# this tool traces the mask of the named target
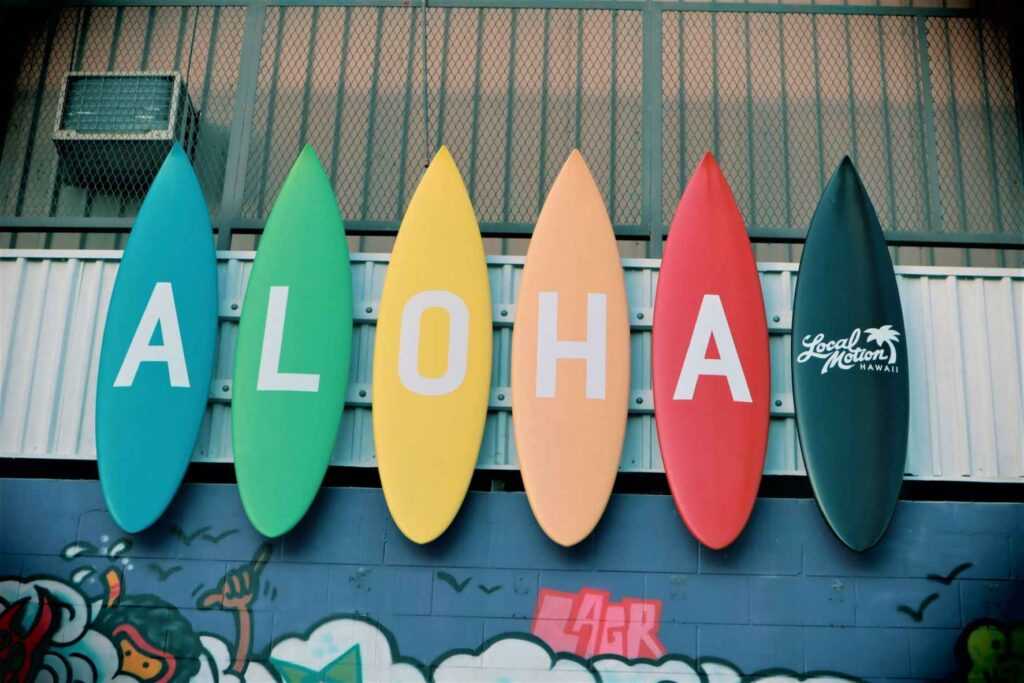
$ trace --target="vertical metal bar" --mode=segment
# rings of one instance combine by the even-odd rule
[[[315,5],[312,9],[311,23],[306,58],[306,67],[304,77],[298,136],[298,142],[301,148],[307,139],[309,113],[311,98],[314,55],[318,29],[320,7]]]
[[[713,151],[716,156],[720,156],[719,90],[718,75],[718,44],[717,15],[713,13],[711,16],[711,51],[712,73],[711,79],[712,91],[712,141]]]
[[[884,136],[884,145],[887,168],[887,184],[888,200],[890,211],[890,229],[898,229],[897,219],[894,174],[892,151],[892,144],[891,127],[886,73],[887,73],[885,54],[882,16],[876,16],[877,36],[880,68],[881,96]]]
[[[851,149],[852,157],[855,161],[859,160],[856,114],[856,102],[853,83],[853,66],[851,42],[850,27],[850,17],[847,15],[843,17],[844,25],[847,79],[848,101],[848,111],[851,135]]]
[[[949,88],[952,135],[951,141],[954,154],[955,174],[957,189],[957,198],[960,230],[965,232],[967,227],[966,200],[964,188],[963,169],[960,145],[959,116],[950,44],[949,26],[950,20],[943,20],[945,43],[945,57],[947,68],[947,87]]]
[[[117,7],[115,14],[115,18],[109,50],[106,71],[113,71],[116,61],[116,56],[119,45],[121,33],[123,25],[123,19],[124,7]]]
[[[115,19],[108,56],[107,71],[113,71],[116,65],[116,59],[123,27],[123,19],[124,7],[118,7],[115,13]],[[123,217],[126,207],[126,199],[123,193],[118,200],[119,207],[118,212],[119,217]],[[46,237],[44,248],[49,248],[52,237],[52,233],[48,233]],[[117,190],[112,190],[110,194],[114,194]]]
[[[514,7],[511,11],[508,66],[507,73],[507,103],[503,175],[502,220],[506,222],[510,221],[510,201],[511,191],[513,128],[514,117],[515,69],[515,62],[517,54],[517,11]]]
[[[920,91],[919,118],[922,137],[922,155],[924,162],[925,181],[923,185],[928,229],[932,231],[942,230],[942,209],[940,201],[940,189],[938,171],[934,103],[927,33],[927,17],[915,18],[918,41],[917,55],[919,62],[919,79],[915,79]]]
[[[611,101],[610,112],[609,168],[609,194],[608,198],[609,212],[613,225],[617,217],[616,199],[617,191],[616,185],[617,155],[617,140],[618,136],[617,125],[618,92],[617,88],[618,82],[618,61],[617,57],[619,48],[618,41],[618,10],[611,10],[611,60],[610,69],[611,73],[610,92]]]
[[[438,96],[437,132],[435,148],[439,148],[443,144],[446,107],[448,59],[450,38],[450,20],[452,8],[446,6],[444,14],[440,71],[439,77]]]
[[[825,184],[823,128],[821,94],[820,65],[820,56],[817,26],[817,15],[811,15],[812,37],[813,68],[815,84],[816,131],[817,137],[819,190],[823,189]]]
[[[662,89],[662,12],[654,0],[645,0],[643,12],[642,93],[643,100],[642,125],[642,220],[648,230],[647,256],[659,258],[662,252],[664,230],[662,195],[662,153],[663,94]]]
[[[360,217],[364,220],[368,218],[370,191],[372,176],[372,162],[374,155],[373,145],[375,136],[377,99],[380,79],[380,55],[383,39],[384,7],[378,7],[374,44],[371,89],[370,87],[368,110],[368,124],[361,202]]]
[[[221,202],[217,222],[217,248],[223,250],[230,249],[233,224],[240,217],[243,199],[256,99],[260,58],[265,19],[265,4],[255,3],[247,7],[239,63],[238,85],[235,94]]]
[[[1013,40],[1008,38],[1013,86],[1017,129],[1017,142],[1018,172],[1024,175],[1024,48],[1022,48],[1020,40]]]
[[[678,76],[677,80],[678,94],[677,100],[678,114],[679,159],[678,168],[680,192],[687,181],[687,150],[686,137],[687,133],[686,104],[686,80],[685,75],[684,12],[679,11],[675,13],[677,18],[677,62]]]
[[[750,14],[745,12],[744,17],[745,59],[746,94],[747,134],[748,182],[749,225],[758,226],[755,184],[756,182],[755,174],[756,170],[753,136],[754,125],[753,104],[750,32]]]
[[[417,34],[418,14],[416,10],[410,9],[410,15],[407,49],[405,83],[401,132],[400,154],[396,200],[396,220],[402,216],[405,205],[406,166],[407,166],[412,93],[412,76]],[[429,163],[429,157],[423,162]]]
[[[69,71],[75,71],[82,45],[80,43],[86,24],[85,18],[89,12],[89,8],[80,7],[77,15],[71,55],[68,66]],[[49,216],[56,216],[59,203],[64,170],[66,162],[58,157],[50,193]],[[84,248],[87,233],[78,233],[78,248]],[[0,159],[3,155],[4,140],[0,137]],[[152,7],[149,20],[152,21]]]
[[[542,75],[540,109],[539,165],[537,189],[537,210],[541,209],[545,196],[546,174],[547,137],[548,101],[550,36],[550,9],[544,9],[542,62]]]
[[[176,41],[174,61],[174,68],[179,71],[183,55],[185,38],[187,34],[189,7],[180,7],[178,32]]]
[[[221,13],[222,8],[216,5],[213,10],[207,60],[203,78],[203,85],[199,101],[200,111],[205,110],[208,99],[212,81],[214,66],[216,62],[217,50],[217,46],[220,44],[218,38]]]
[[[345,78],[347,69],[348,51],[350,32],[350,17],[352,10],[352,6],[346,6],[344,10],[343,29],[340,50],[340,61],[335,100],[335,110],[332,129],[331,164],[330,174],[332,187],[337,187],[337,176],[339,164],[339,154],[344,103],[345,86]]]
[[[579,150],[582,146],[582,69],[583,37],[583,10],[577,10],[577,35],[576,50],[575,73],[575,111],[574,134],[574,147]]]
[[[428,166],[431,155],[429,111],[429,71],[427,35],[428,25],[427,0],[421,0],[420,11],[422,18],[421,43],[422,75],[422,96],[424,144],[424,167]]]
[[[983,91],[983,109],[986,121],[989,163],[989,177],[992,183],[995,226],[994,232],[1003,232],[1003,220],[999,176],[997,172],[996,155],[994,136],[994,127],[992,115],[990,94],[988,82],[987,62],[981,18],[975,18],[977,46],[980,57],[981,76],[980,80]]]
[[[477,9],[475,56],[474,62],[477,66],[474,75],[471,123],[469,182],[469,192],[471,199],[476,200],[476,179],[478,131],[478,125],[481,75],[482,69],[482,39],[484,15],[482,9]],[[479,214],[479,207],[476,208]]]
[[[152,38],[157,8],[153,6],[148,8],[146,28],[144,34],[142,50],[140,61],[140,70],[144,71],[148,69],[151,48]]]
[[[782,124],[783,172],[785,219],[785,227],[789,228],[793,227],[791,191],[791,178],[789,164],[789,132],[787,74],[786,67],[784,33],[784,15],[779,14],[777,18],[778,26],[778,41],[780,56],[781,108]]]
[[[31,166],[35,139],[37,132],[48,70],[53,50],[53,45],[59,19],[59,12],[53,12],[48,27],[45,42],[42,62],[35,89],[33,104],[19,184],[19,188],[15,206],[15,215],[22,215],[27,187]]]
[[[93,7],[84,7],[81,24],[78,34],[75,49],[74,47],[75,60],[72,66],[72,70],[76,71],[80,71],[82,67],[84,53],[93,10]]]
[[[257,199],[257,216],[261,218],[265,215],[265,207],[267,180],[268,172],[271,164],[270,159],[270,152],[273,138],[277,91],[280,69],[281,48],[288,11],[286,7],[279,7],[275,39],[268,103],[267,123],[263,140],[262,166]]]

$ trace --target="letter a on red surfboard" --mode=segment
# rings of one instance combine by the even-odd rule
[[[653,382],[656,423],[664,466],[677,509],[690,531],[705,545],[718,550],[735,541],[747,523],[755,501],[763,469],[769,419],[770,365],[767,328],[759,276],[742,218],[726,180],[711,154],[707,153],[693,174],[684,192],[671,225],[657,286],[652,335]]]

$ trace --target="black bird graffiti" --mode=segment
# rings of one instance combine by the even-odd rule
[[[939,598],[939,593],[932,593],[923,599],[916,610],[906,605],[899,605],[896,610],[907,615],[915,622],[920,623],[923,619],[924,613],[929,605]]]
[[[962,573],[974,565],[970,562],[966,562],[958,565],[950,571],[948,575],[928,574],[926,577],[927,580],[939,583],[948,586]]]
[[[209,533],[203,533],[201,538],[214,544],[217,544],[226,538],[238,533],[238,529],[230,529],[217,535]]]
[[[448,584],[455,592],[460,593],[464,590],[471,580],[472,576],[467,578],[461,582],[457,581],[453,575],[443,571],[439,571],[437,574],[437,578]]]
[[[496,592],[502,588],[502,585],[486,586],[482,584],[478,584],[478,588],[485,594],[490,595]]]
[[[189,534],[177,526],[171,526],[169,530],[171,534],[180,540],[185,546],[190,546],[192,542],[211,529],[211,527],[209,526],[202,527]]]
[[[165,569],[160,565],[154,562],[155,563],[149,563],[148,569],[157,575],[160,583],[164,582],[174,574],[182,570],[182,566],[175,565]]]

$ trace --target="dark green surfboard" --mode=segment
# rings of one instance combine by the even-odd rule
[[[909,400],[905,330],[896,279],[877,215],[851,160],[847,156],[841,163],[823,193],[811,222],[801,260],[793,312],[792,371],[796,417],[804,461],[817,502],[827,522],[842,542],[854,550],[863,551],[880,541],[892,517],[899,494],[906,461]]]

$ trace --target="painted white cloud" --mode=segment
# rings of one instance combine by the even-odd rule
[[[262,665],[256,662],[250,662],[246,668],[243,679],[231,670],[232,662],[229,646],[223,640],[213,635],[205,634],[200,636],[200,642],[203,648],[203,653],[200,658],[200,669],[190,680],[195,683],[277,683],[278,679],[274,676]]]
[[[340,618],[326,622],[318,626],[305,638],[294,637],[283,640],[274,645],[270,654],[271,660],[299,666],[314,672],[322,671],[350,651],[352,647],[358,646],[364,681],[390,681],[394,683],[425,683],[423,676],[416,667],[406,663],[394,662],[390,641],[380,630],[371,624],[357,619]]]
[[[598,683],[589,670],[574,659],[558,657],[553,658],[545,648],[530,640],[513,636],[495,641],[482,651],[476,654],[463,653],[450,656],[441,661],[434,673],[434,683]]]
[[[700,683],[701,677],[693,667],[683,660],[671,659],[658,664],[653,664],[645,662],[631,662],[615,657],[600,657],[592,661],[592,665],[599,672],[601,683]]]

